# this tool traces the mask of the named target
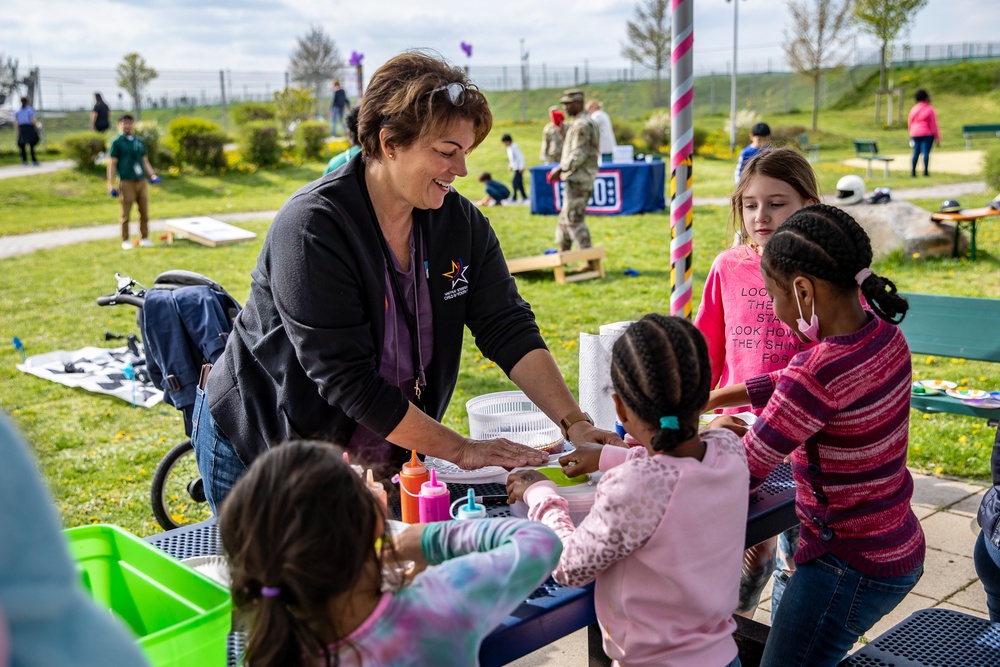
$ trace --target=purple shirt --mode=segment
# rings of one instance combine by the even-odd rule
[[[386,298],[385,329],[379,374],[389,383],[400,388],[405,396],[411,401],[415,398],[413,357],[410,332],[402,309],[404,304],[397,303],[387,262],[385,272]],[[424,369],[430,364],[432,353],[433,324],[430,298],[426,274],[418,281],[417,264],[413,233],[411,229],[410,240],[410,271],[404,271],[394,253],[390,252],[392,263],[407,309],[416,321],[421,354],[420,358]],[[389,463],[393,445],[370,430],[359,424],[347,447],[353,455],[369,463]],[[426,248],[422,248],[421,257],[427,257]],[[421,385],[427,381],[421,372]],[[421,266],[419,271],[424,272],[426,267]]]

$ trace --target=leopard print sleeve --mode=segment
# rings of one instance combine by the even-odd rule
[[[588,584],[609,567],[645,544],[661,522],[678,478],[677,472],[664,466],[658,457],[647,456],[636,457],[604,474],[597,486],[593,508],[586,518],[574,529],[565,509],[565,501],[557,496],[547,498],[533,510],[533,516],[555,530],[562,540],[565,549],[553,576],[556,581],[564,585],[578,587]]]

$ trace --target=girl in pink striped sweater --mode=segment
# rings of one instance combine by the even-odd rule
[[[792,328],[800,339],[818,344],[794,357],[786,369],[750,378],[746,383],[714,391],[709,406],[749,403],[764,410],[750,429],[727,414],[712,423],[743,434],[753,489],[787,456],[791,456],[801,537],[795,560],[797,567],[782,594],[776,581],[775,598],[780,600],[761,663],[764,667],[835,666],[857,640],[905,597],[922,575],[925,544],[919,522],[909,507],[914,483],[906,467],[912,357],[898,326],[908,308],[892,282],[871,272],[872,249],[866,232],[842,209],[816,204],[799,210],[777,229],[763,253],[761,271],[777,317]],[[871,310],[861,307],[859,288]]]

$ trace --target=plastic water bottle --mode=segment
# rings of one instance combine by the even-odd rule
[[[430,470],[430,480],[421,485],[419,497],[419,523],[426,523],[438,521],[445,521],[450,519],[450,495],[446,484],[437,481],[436,470]]]
[[[487,516],[485,506],[475,502],[475,491],[471,487],[468,491],[467,503],[459,507],[455,519],[458,520],[464,520],[485,519]]]
[[[403,464],[401,471],[392,481],[400,483],[401,518],[404,523],[414,524],[420,522],[419,498],[422,485],[430,479],[428,469],[418,457],[416,451],[412,451],[410,461]]]
[[[384,508],[387,508],[387,495],[384,487],[381,483],[374,480],[373,472],[370,468],[366,470],[366,485],[375,497],[380,501]]]

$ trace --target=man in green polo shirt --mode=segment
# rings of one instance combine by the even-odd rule
[[[109,157],[107,171],[108,190],[112,197],[120,197],[121,208],[120,223],[121,227],[122,249],[132,249],[129,230],[130,214],[133,203],[137,204],[140,221],[140,238],[139,245],[146,247],[153,246],[152,241],[148,237],[148,203],[147,176],[153,184],[159,181],[149,162],[144,141],[133,133],[134,118],[129,114],[122,114],[118,120],[120,134],[112,141],[108,153]],[[115,175],[118,179],[118,189],[115,188]]]

